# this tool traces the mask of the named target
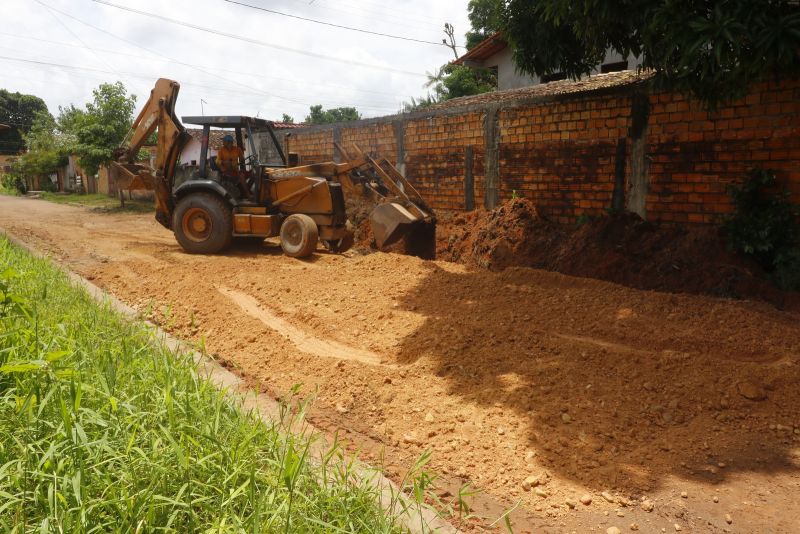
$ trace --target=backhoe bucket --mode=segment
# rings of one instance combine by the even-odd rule
[[[423,219],[418,217],[413,214],[401,204],[396,202],[388,202],[377,206],[370,215],[371,226],[376,245],[380,249],[398,242],[405,237],[406,241],[406,249],[408,253],[432,260],[435,255],[435,220],[431,218]]]

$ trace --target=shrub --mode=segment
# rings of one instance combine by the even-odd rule
[[[766,169],[753,169],[742,185],[729,187],[729,193],[732,198],[735,208],[734,212],[723,221],[723,228],[730,247],[734,250],[752,257],[767,271],[772,273],[778,285],[785,289],[800,289],[800,208],[791,203],[789,191],[778,186],[774,172]]]
[[[0,175],[0,191],[10,194],[25,194],[27,191],[27,185],[24,178],[14,173]]]

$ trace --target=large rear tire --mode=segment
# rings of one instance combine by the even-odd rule
[[[186,252],[196,254],[214,254],[222,251],[229,246],[232,240],[233,228],[233,217],[231,208],[226,201],[212,193],[198,192],[189,194],[181,199],[176,207],[173,218],[173,231],[178,242]]]
[[[286,218],[281,227],[280,232],[281,246],[285,254],[291,257],[302,258],[310,256],[316,249],[319,237],[318,228],[313,219],[307,215],[303,214],[293,214]]]

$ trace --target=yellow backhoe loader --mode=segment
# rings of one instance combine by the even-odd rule
[[[284,253],[293,257],[306,257],[315,251],[320,240],[331,252],[343,252],[353,245],[353,232],[349,227],[345,210],[345,194],[376,203],[370,219],[375,245],[382,249],[405,238],[407,253],[431,259],[435,254],[435,216],[414,187],[386,160],[365,154],[355,145],[353,157],[337,146],[346,161],[297,166],[295,157],[285,155],[269,120],[242,116],[183,117],[184,122],[202,126],[203,130],[198,170],[192,178],[175,187],[174,179],[179,156],[191,137],[175,114],[175,105],[180,85],[173,80],[159,79],[121,148],[116,152],[114,166],[118,171],[120,189],[149,189],[155,191],[156,220],[173,231],[179,244],[188,253],[214,254],[223,251],[235,237],[264,238],[278,236]],[[234,130],[238,146],[243,146],[246,137],[248,157],[240,159],[238,172],[234,176],[212,172],[208,154],[211,127]],[[157,129],[157,152],[153,167],[137,162],[138,153],[147,138]],[[261,161],[255,139],[260,134],[271,142],[282,163],[271,165]]]

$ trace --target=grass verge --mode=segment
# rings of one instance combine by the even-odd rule
[[[145,213],[154,211],[154,205],[153,201],[141,200],[132,200],[126,199],[124,208],[121,206],[118,198],[112,197],[102,194],[91,194],[63,193],[41,192],[41,198],[45,200],[57,203],[83,206],[96,211],[107,212],[126,212]]]
[[[339,448],[328,449],[316,462],[310,462],[311,438],[286,431],[290,423],[285,419],[270,426],[236,408],[217,388],[199,376],[189,355],[174,354],[159,344],[146,326],[128,321],[106,305],[99,305],[84,290],[74,287],[63,272],[15,247],[0,235],[0,522],[4,532],[398,532],[403,528],[379,506],[379,491],[358,476]]]

